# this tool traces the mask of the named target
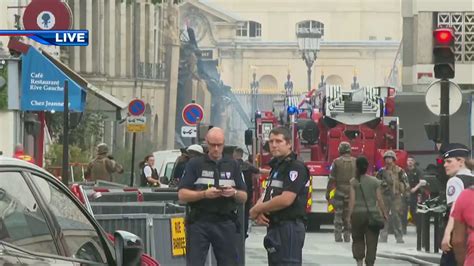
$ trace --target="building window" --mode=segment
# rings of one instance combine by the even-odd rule
[[[315,31],[315,30],[320,32],[322,37],[323,35],[324,37],[324,23],[318,21],[312,20],[306,20],[298,23],[297,24],[297,32],[301,32],[302,31],[304,32]]]
[[[241,37],[247,37],[252,38],[261,37],[261,24],[257,22],[253,21],[247,21],[242,24],[238,25],[236,33],[236,36]]]
[[[377,40],[377,37],[372,35],[370,35],[369,38],[369,40]]]

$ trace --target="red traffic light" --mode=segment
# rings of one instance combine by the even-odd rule
[[[454,37],[453,31],[451,29],[443,28],[441,29],[436,29],[433,33],[435,40],[438,44],[449,44],[453,41]]]

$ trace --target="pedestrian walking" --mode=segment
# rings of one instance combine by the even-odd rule
[[[356,158],[356,176],[350,180],[350,190],[349,213],[350,221],[352,228],[352,240],[353,238],[352,249],[353,257],[356,259],[357,265],[363,265],[364,257],[366,265],[374,265],[376,257],[379,233],[385,222],[387,217],[382,196],[381,181],[374,177],[366,174],[369,164],[367,158],[363,157]]]
[[[185,172],[179,183],[178,192],[179,200],[187,203],[190,209],[186,217],[186,231],[187,235],[186,248],[186,264],[196,266],[204,265],[208,252],[211,243],[218,265],[227,266],[242,264],[244,258],[238,258],[237,245],[237,237],[240,232],[240,226],[236,213],[238,204],[243,204],[247,198],[246,188],[239,165],[233,158],[222,157],[225,143],[224,132],[221,128],[214,127],[207,132],[206,139],[209,154],[191,159],[186,165]]]
[[[405,171],[395,164],[397,158],[395,152],[391,150],[389,150],[384,153],[385,166],[378,171],[377,178],[382,181],[381,185],[384,204],[387,210],[389,217],[383,229],[380,233],[380,242],[387,242],[389,226],[392,226],[394,234],[396,239],[396,243],[400,244],[404,243],[402,231],[401,217],[403,216],[402,207],[402,200],[406,197],[409,185],[408,186],[407,177]]]
[[[181,178],[184,172],[186,164],[190,159],[198,156],[202,156],[204,153],[202,146],[197,144],[193,144],[188,147],[189,148],[183,149],[181,150],[182,154],[176,159],[174,167],[171,175],[171,179],[169,183],[170,188],[171,187],[175,187],[178,185]]]
[[[140,182],[140,186],[160,187],[159,175],[154,165],[155,163],[155,159],[153,155],[147,155],[141,163],[140,161],[139,168],[141,169]]]
[[[258,224],[267,226],[267,233],[264,239],[264,246],[267,250],[268,262],[269,265],[302,265],[302,250],[304,245],[305,233],[306,209],[309,179],[309,172],[304,163],[296,159],[296,154],[292,152],[291,138],[291,134],[288,128],[282,127],[278,127],[270,130],[269,141],[269,145],[270,151],[273,157],[269,164],[272,169],[269,178],[269,182],[263,196],[250,211],[250,217],[258,222]]]
[[[418,167],[416,160],[413,156],[409,156],[407,160],[407,167],[406,172],[408,181],[410,188],[410,194],[408,204],[408,208],[407,208],[410,213],[411,221],[415,225],[417,220],[416,218],[417,206],[421,188],[427,181],[423,181],[424,177],[422,171]],[[406,233],[406,227],[409,220],[404,218],[408,215],[404,215],[403,219],[404,231]]]
[[[326,196],[327,200],[329,200],[330,189],[334,187],[336,188],[333,204],[335,209],[334,218],[334,233],[336,242],[350,242],[351,226],[349,222],[348,209],[350,189],[350,180],[355,176],[356,170],[356,166],[355,164],[356,158],[351,156],[351,145],[347,142],[340,142],[338,149],[340,156],[332,162],[330,177],[328,184]]]
[[[453,212],[451,214],[454,220],[452,243],[453,248],[458,265],[470,266],[474,264],[474,190],[474,186],[471,186],[470,188],[463,190],[456,201]]]
[[[118,163],[114,160],[112,156],[108,154],[109,150],[107,144],[101,142],[97,147],[97,154],[95,158],[89,163],[86,169],[85,174],[86,179],[90,181],[103,180],[108,181],[112,181],[112,177],[113,173],[123,173],[123,167]]]
[[[446,174],[449,178],[446,187],[446,197],[448,208],[445,217],[446,226],[441,245],[443,252],[441,259],[440,265],[446,266],[457,265],[455,255],[452,249],[452,245],[451,241],[454,224],[454,219],[451,215],[451,212],[459,196],[464,189],[474,185],[474,176],[469,168],[471,168],[470,161],[469,162],[470,150],[465,145],[457,143],[453,143],[444,147],[445,153],[441,156],[444,160],[444,166]]]

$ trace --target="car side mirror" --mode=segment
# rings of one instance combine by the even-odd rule
[[[143,240],[142,242],[141,238],[131,233],[124,231],[119,230],[114,233],[115,240],[114,241],[114,245],[116,257],[116,261],[118,266],[127,265],[141,265],[141,257],[144,251]]]

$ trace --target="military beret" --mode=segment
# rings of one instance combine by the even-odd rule
[[[449,144],[444,147],[444,151],[445,151],[442,157],[444,158],[461,157],[469,157],[470,154],[470,150],[465,145],[458,143],[452,143],[450,144]]]

